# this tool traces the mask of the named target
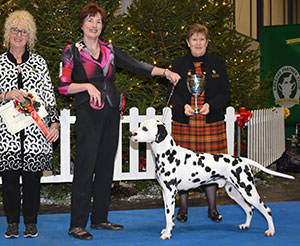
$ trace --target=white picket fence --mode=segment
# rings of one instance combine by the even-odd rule
[[[247,135],[248,139],[247,148],[248,158],[249,158],[258,162],[262,165],[266,167],[268,166],[281,157],[281,156],[285,150],[285,139],[284,116],[284,107],[277,108],[273,107],[275,108],[263,109],[251,111],[252,117],[248,123],[247,122],[248,130]]]
[[[262,165],[267,166],[280,157],[285,149],[285,145],[283,108],[272,108],[252,111],[253,116],[247,124],[248,128],[248,157],[261,163]],[[128,115],[123,116],[120,123],[119,143],[115,161],[114,180],[132,180],[155,179],[155,167],[154,158],[149,145],[146,146],[146,170],[139,170],[139,160],[140,152],[138,144],[128,141],[129,149],[129,170],[126,172],[122,171],[122,139],[125,139],[122,135],[122,126],[127,123],[129,130],[135,129],[143,121],[150,118],[164,119],[167,128],[171,133],[171,112],[170,108],[164,108],[163,115],[155,115],[155,108],[148,108],[145,115],[139,115],[138,108],[131,108]],[[69,110],[64,109],[60,113],[61,134],[60,137],[60,167],[59,174],[55,175],[43,176],[41,180],[42,183],[57,183],[72,182],[73,176],[72,172],[71,149],[70,129],[71,125],[75,123],[76,117],[71,115]],[[225,114],[228,154],[234,154],[235,132],[236,118],[240,115],[236,115],[233,107],[228,107]]]
[[[129,129],[131,130],[137,128],[140,122],[150,118],[162,119],[164,115],[164,122],[171,133],[171,112],[170,108],[165,108],[163,111],[163,115],[155,115],[155,108],[148,108],[145,115],[139,115],[139,110],[136,108],[131,108],[128,115],[123,116],[120,123],[119,143],[115,161],[114,176],[114,180],[130,180],[153,179],[155,178],[154,167],[155,169],[154,158],[149,145],[147,143],[146,152],[146,170],[141,171],[139,168],[139,158],[140,152],[137,143],[129,142],[128,140],[129,148],[129,171],[125,172],[122,171],[122,127],[123,124],[129,124]],[[43,176],[41,182],[44,183],[53,183],[72,182],[73,175],[72,174],[71,150],[70,148],[71,144],[70,135],[70,126],[75,123],[76,117],[71,115],[69,110],[64,109],[60,113],[61,134],[60,139],[60,170],[58,175]],[[235,108],[229,107],[226,112],[227,131],[228,153],[233,154],[234,150],[234,124],[236,117],[234,109]]]

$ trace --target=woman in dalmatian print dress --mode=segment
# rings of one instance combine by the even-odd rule
[[[10,13],[7,18],[4,27],[4,44],[9,50],[0,56],[0,106],[10,103],[21,103],[25,101],[28,96],[27,92],[34,90],[39,101],[45,108],[48,114],[43,120],[45,124],[49,129],[49,134],[45,137],[37,124],[32,124],[19,132],[11,134],[6,125],[2,117],[0,117],[0,173],[2,178],[3,198],[3,203],[8,225],[5,235],[6,238],[19,237],[18,226],[20,219],[20,214],[21,204],[23,213],[25,228],[24,237],[36,237],[38,233],[36,225],[37,223],[37,216],[40,204],[40,184],[41,172],[45,170],[51,170],[53,159],[52,143],[58,139],[59,135],[59,121],[55,98],[46,62],[41,56],[32,52],[36,36],[36,26],[33,17],[26,11],[21,10]],[[22,177],[22,195],[20,191],[20,177]]]

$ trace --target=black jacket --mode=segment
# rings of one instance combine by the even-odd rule
[[[175,87],[173,96],[171,97],[170,104],[173,115],[173,120],[182,123],[189,124],[189,117],[184,114],[184,105],[187,104],[191,105],[191,100],[192,96],[188,90],[186,84],[187,74],[190,70],[193,75],[195,72],[193,62],[203,62],[202,67],[202,72],[206,75],[205,90],[205,103],[210,104],[210,111],[206,118],[206,122],[210,123],[224,120],[224,110],[228,103],[231,95],[230,90],[230,85],[224,60],[220,57],[211,54],[207,52],[203,57],[194,57],[190,54],[177,59],[173,62],[171,70],[178,73],[181,77],[181,79]],[[171,90],[171,86],[169,86],[169,94]]]
[[[76,83],[91,83],[101,92],[101,96],[103,101],[106,99],[111,107],[118,107],[120,99],[115,82],[115,67],[117,67],[128,70],[128,71],[142,75],[146,77],[152,78],[151,73],[153,69],[153,65],[140,62],[132,58],[110,44],[105,43],[99,40],[99,45],[101,53],[101,59],[97,60],[93,59],[88,53],[85,45],[82,40],[73,45],[68,45],[65,50],[62,58],[60,80],[58,85],[59,93],[67,95],[67,91],[68,87],[72,81]],[[89,100],[91,98],[86,90],[75,94],[75,107]],[[79,52],[77,47],[74,46],[81,46],[81,51]]]

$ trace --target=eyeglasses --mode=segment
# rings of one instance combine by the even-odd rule
[[[12,34],[17,35],[18,35],[18,33],[22,34],[20,35],[26,37],[28,36],[28,32],[25,30],[21,30],[16,27],[17,28],[12,28],[11,30]]]

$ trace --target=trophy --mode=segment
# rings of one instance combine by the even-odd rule
[[[205,75],[201,74],[194,74],[188,73],[187,79],[186,84],[187,82],[187,87],[189,91],[195,98],[195,112],[196,114],[200,112],[199,111],[197,104],[197,98],[201,93],[204,89],[205,81]]]

